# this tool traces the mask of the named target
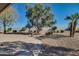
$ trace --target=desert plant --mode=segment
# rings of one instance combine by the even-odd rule
[[[49,35],[53,34],[53,32],[46,32],[45,35]]]
[[[61,33],[65,32],[63,31],[65,30],[60,30]]]
[[[54,32],[55,32],[55,31],[57,28],[58,27],[54,26],[50,29]]]
[[[37,31],[35,31],[39,33],[39,29],[44,26],[50,26],[51,23],[53,23],[53,18],[54,14],[53,16],[51,8],[52,7],[46,6],[43,4],[36,4],[32,5],[29,5],[31,6],[27,5],[26,11],[27,9],[26,16],[29,20],[33,27],[34,25],[37,29]]]
[[[6,32],[7,26],[10,26],[14,23],[12,22],[16,22],[15,21],[17,14],[15,10],[10,6],[11,7],[6,8],[0,15],[0,19],[3,24],[4,30],[4,35]]]
[[[13,33],[16,33],[17,31],[18,30],[13,30]]]
[[[75,13],[75,14],[70,15],[72,16],[68,16],[64,19],[72,21],[69,23],[69,28],[70,26],[69,30],[70,28],[70,37],[74,37],[75,32],[77,23],[77,21],[79,18],[79,13]]]
[[[59,30],[56,30],[56,33],[59,33]]]

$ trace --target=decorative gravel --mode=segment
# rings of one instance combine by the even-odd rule
[[[64,56],[71,55],[78,56],[79,55],[79,51],[73,49],[62,47],[57,47],[51,46],[53,47],[46,45],[41,44],[37,44],[27,43],[18,41],[16,42],[4,42],[0,43],[0,56]]]

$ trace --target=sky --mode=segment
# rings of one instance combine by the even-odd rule
[[[53,3],[49,4],[45,4],[51,7],[52,9],[52,13],[54,14],[55,18],[53,19],[56,19],[57,23],[55,25],[59,28],[66,28],[68,25],[69,21],[63,19],[67,16],[73,14],[77,12],[79,12],[79,4],[77,3]],[[25,18],[26,12],[26,7],[25,9],[26,5],[27,4],[21,3],[14,3],[16,4],[12,4],[12,6],[16,11],[19,15],[15,23],[14,22],[13,28],[22,28],[23,27],[27,24],[27,20],[28,20],[26,16]]]

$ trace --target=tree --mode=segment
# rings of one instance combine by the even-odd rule
[[[4,30],[4,35],[6,33],[7,27],[7,26],[11,26],[13,23],[13,21],[14,23],[17,16],[17,15],[16,11],[11,7],[9,7],[5,9],[0,15],[0,19],[3,24]]]
[[[69,26],[70,28],[69,27],[70,31],[70,37],[74,37],[75,32],[77,23],[77,21],[79,18],[79,13],[75,13],[75,14],[70,15],[72,16],[68,16],[64,19],[69,20],[70,20]]]
[[[29,33],[32,26],[32,24],[31,24],[32,23],[31,21],[30,22],[28,20],[27,25],[25,27],[29,29]],[[31,22],[31,23],[30,23]]]
[[[34,25],[37,29],[38,34],[39,33],[39,29],[42,27],[47,26],[51,26],[49,25],[53,22],[53,18],[54,14],[53,16],[51,8],[52,7],[46,6],[43,4],[35,4],[31,5],[27,5],[26,9],[27,11],[26,12],[26,16],[29,20],[31,23],[33,27]]]

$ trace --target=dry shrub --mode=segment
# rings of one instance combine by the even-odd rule
[[[17,31],[18,30],[13,30],[13,33],[16,33]]]
[[[46,35],[50,35],[54,32],[48,32],[46,33],[44,34]]]

